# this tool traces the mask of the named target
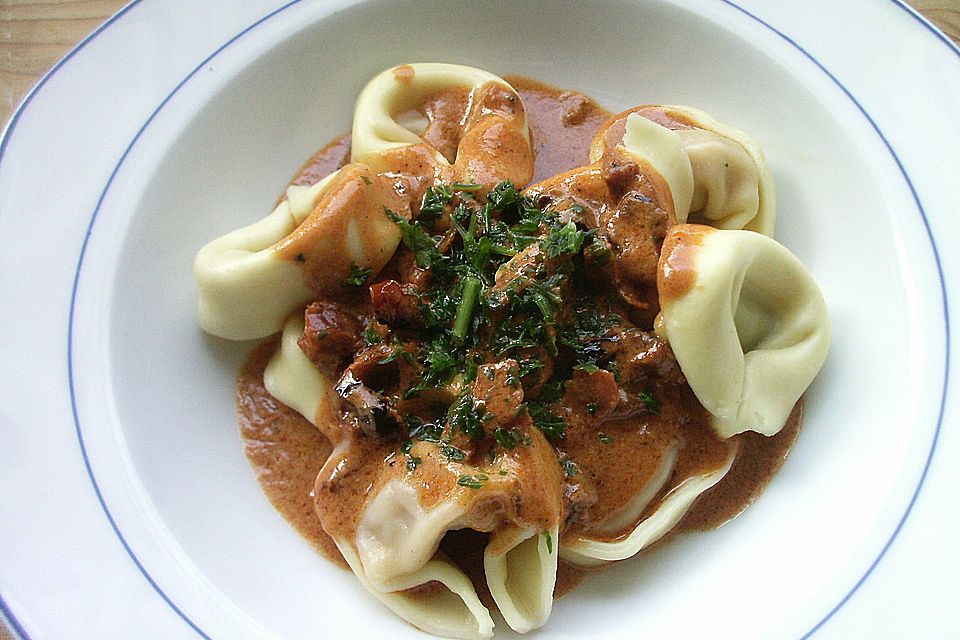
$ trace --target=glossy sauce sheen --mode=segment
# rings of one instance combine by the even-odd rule
[[[706,427],[706,415],[687,388],[657,388],[664,402],[661,411],[603,423],[605,445],[597,446],[595,429],[578,429],[575,416],[568,417],[571,427],[561,447],[579,466],[580,476],[568,480],[568,487],[590,486],[597,498],[587,506],[594,513],[609,513],[621,508],[654,472],[668,448],[680,446],[685,452],[667,488],[680,478],[719,467],[734,443],[718,441]],[[332,447],[312,424],[271,397],[263,386],[262,371],[277,343],[270,341],[254,351],[241,369],[237,383],[238,420],[247,456],[265,493],[280,513],[319,550],[343,567],[345,563],[314,512],[313,490],[317,475]],[[595,181],[587,170],[576,169],[588,165],[590,141],[611,115],[586,96],[522,78],[508,77],[524,101],[534,149],[533,184],[548,180],[531,192],[589,198]],[[770,438],[751,433],[735,437],[741,449],[730,474],[700,498],[675,530],[714,529],[739,513],[754,500],[780,466],[799,429],[799,404],[784,430]],[[432,97],[423,107],[431,116],[431,125],[423,135],[451,161],[457,150],[451,121],[462,115],[467,95],[456,91]],[[493,606],[483,578],[482,552],[489,535],[468,531],[449,533],[442,545],[471,577],[486,605]],[[294,179],[293,184],[311,185],[349,162],[350,136],[345,134],[316,153]],[[385,481],[377,478],[383,463],[390,464],[395,446],[372,443],[351,462],[377,459],[370,469],[354,469],[358,508],[372,483]],[[625,212],[612,210],[584,223],[592,227],[607,224],[616,238],[616,225],[626,225],[624,236],[639,236]],[[328,526],[345,535],[354,530],[360,509],[326,515]],[[559,596],[579,583],[582,572],[561,562],[555,592]],[[625,247],[620,257],[629,270],[631,258],[649,271],[650,250],[644,247]],[[587,531],[593,536],[614,539],[629,532],[635,522],[601,536],[586,521],[574,523],[565,534]],[[663,187],[639,181],[645,207],[655,207]],[[291,243],[290,255],[309,251],[309,247]],[[416,153],[401,159],[408,167],[420,162]],[[621,356],[629,367],[630,358],[641,356],[628,350]],[[650,295],[650,290],[637,290],[638,300]],[[486,176],[481,166],[475,180],[481,183]],[[410,173],[427,174],[426,165]],[[489,101],[501,99],[493,90]],[[672,214],[672,204],[662,218]],[[598,205],[591,210],[608,211]],[[609,153],[606,162],[616,161]]]

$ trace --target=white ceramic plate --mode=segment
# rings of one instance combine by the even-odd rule
[[[80,45],[31,94],[0,141],[0,345],[0,423],[0,608],[17,633],[29,638],[421,638],[366,594],[352,576],[317,556],[268,505],[244,460],[233,418],[233,375],[248,345],[228,344],[202,335],[195,325],[191,257],[205,241],[265,215],[288,178],[314,150],[349,126],[353,98],[372,73],[396,63],[435,60],[469,64],[500,73],[519,73],[589,93],[613,110],[648,101],[690,103],[754,134],[762,142],[779,186],[778,238],[800,256],[823,287],[834,323],[834,344],[825,368],[808,395],[806,425],[794,452],[764,496],[740,518],[715,532],[693,535],[594,577],[559,603],[538,638],[947,638],[960,629],[955,597],[960,569],[960,451],[957,414],[956,302],[960,297],[957,179],[960,173],[960,50],[908,9],[892,1],[769,3],[758,0],[679,2],[651,0],[564,3],[495,1],[244,2],[133,3]]]

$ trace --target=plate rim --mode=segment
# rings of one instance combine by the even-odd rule
[[[934,432],[918,482],[903,513],[889,538],[864,573],[849,590],[800,640],[808,638],[818,631],[859,589],[880,563],[908,519],[924,486],[941,434],[951,382],[950,369],[952,351],[950,305],[941,254],[925,209],[915,186],[897,153],[874,119],[852,92],[821,62],[792,38],[759,16],[731,0],[719,0],[782,39],[827,76],[831,83],[843,92],[869,124],[886,149],[905,182],[921,218],[937,272],[944,324],[944,342],[945,354],[942,375],[943,380]],[[156,593],[202,638],[210,637],[182,612],[153,579],[132,550],[113,518],[101,492],[88,458],[77,410],[72,359],[74,314],[77,291],[89,239],[102,204],[126,158],[147,128],[170,100],[209,62],[252,30],[303,0],[289,0],[251,22],[217,47],[178,82],[144,121],[119,158],[102,189],[88,223],[76,267],[71,289],[66,350],[71,408],[77,439],[88,476],[106,518],[127,554]],[[8,143],[22,115],[47,83],[52,78],[92,41],[122,18],[143,0],[132,0],[83,39],[41,77],[17,106],[0,136],[0,165],[6,157]],[[942,42],[960,59],[960,47],[921,14],[902,0],[888,0],[918,22],[932,35]],[[30,638],[4,598],[0,593],[0,617],[6,620],[13,632],[22,638]]]

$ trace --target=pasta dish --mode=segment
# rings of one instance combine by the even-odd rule
[[[266,339],[243,367],[238,382],[239,421],[249,457],[268,496],[292,523],[335,560],[345,563],[372,595],[414,626],[442,637],[491,638],[493,607],[517,633],[545,625],[556,596],[573,587],[583,572],[634,556],[672,532],[718,526],[751,503],[777,469],[799,429],[802,395],[823,365],[829,342],[829,319],[820,290],[799,260],[773,238],[777,202],[772,177],[757,141],[694,107],[646,103],[613,116],[582,94],[463,66],[426,63],[397,66],[374,77],[357,98],[352,130],[309,161],[267,218],[208,243],[195,257],[200,326],[213,335],[232,340]]]

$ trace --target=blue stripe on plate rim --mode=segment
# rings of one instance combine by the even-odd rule
[[[891,144],[873,119],[853,94],[819,61],[789,36],[731,0],[719,0],[774,33],[806,57],[846,95],[865,118],[889,152],[908,186],[922,220],[936,263],[943,306],[946,351],[939,411],[931,445],[920,478],[907,506],[896,527],[878,555],[860,578],[837,604],[826,613],[800,640],[810,638],[846,603],[867,579],[883,558],[898,535],[911,512],[922,489],[935,453],[941,430],[949,386],[951,342],[949,310],[946,287],[940,256],[924,207],[909,176]],[[84,258],[93,226],[107,193],[124,161],[145,130],[174,95],[203,67],[223,51],[252,30],[302,0],[292,0],[256,20],[218,47],[177,84],[150,115],[128,144],[106,182],[92,214],[84,237],[72,287],[66,350],[72,412],[79,446],[90,481],[106,517],[123,548],[152,588],[181,619],[201,637],[210,640],[209,636],[172,601],[149,574],[130,547],[112,516],[103,496],[88,458],[76,405],[72,365],[73,320],[77,289]],[[0,139],[0,163],[4,161],[7,144],[21,116],[38,93],[49,80],[88,44],[142,1],[133,0],[81,41],[62,59],[47,72],[26,96],[12,116]],[[902,0],[889,0],[923,26],[960,58],[960,47],[911,7]],[[0,614],[19,637],[28,639],[27,633],[0,594]]]

